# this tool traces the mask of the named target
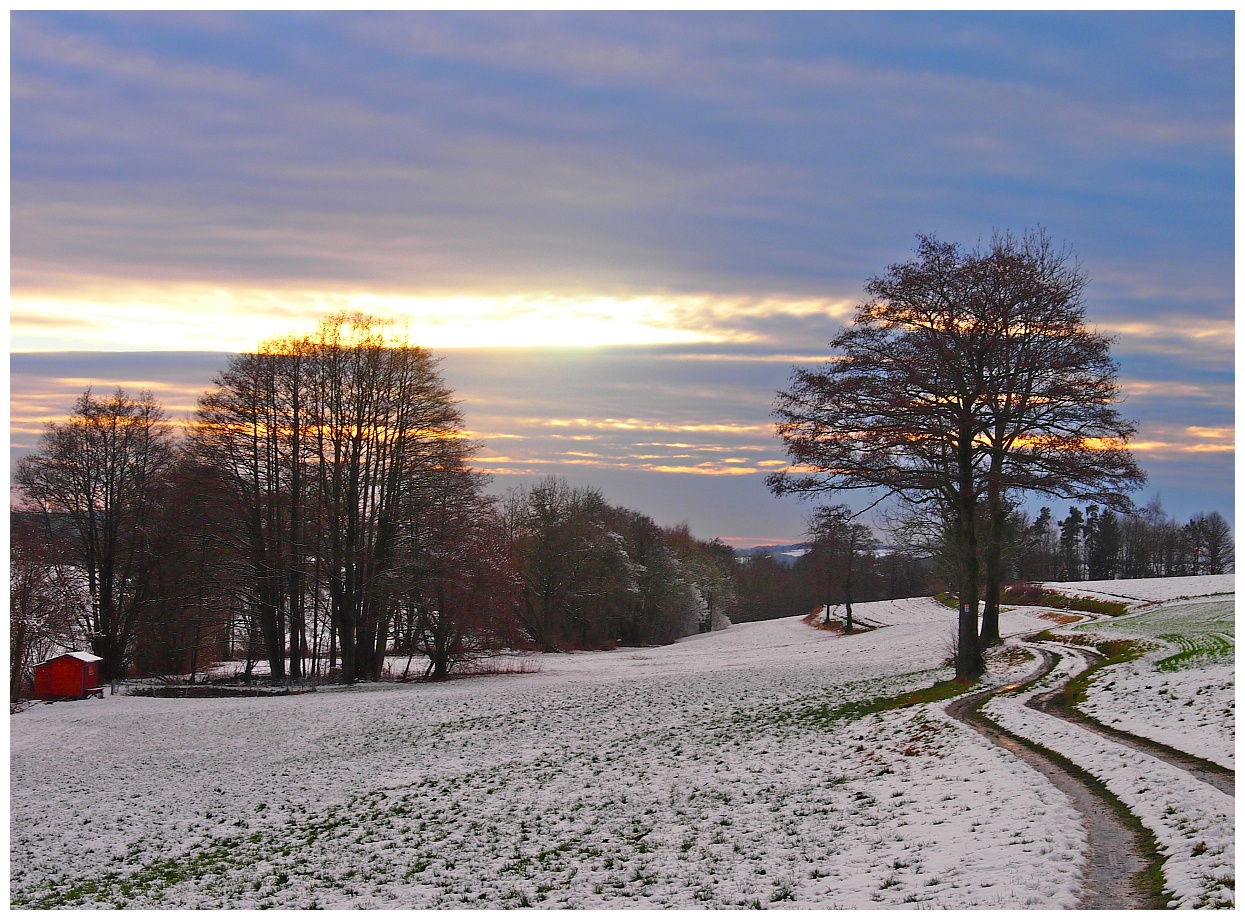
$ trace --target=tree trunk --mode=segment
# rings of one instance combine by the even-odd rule
[[[959,604],[956,667],[956,678],[962,680],[974,680],[986,672],[979,644],[978,619],[980,571],[976,522],[977,499],[975,491],[971,447],[973,433],[970,429],[961,432],[958,461],[959,485],[957,497],[957,527],[959,539],[960,569]]]
[[[847,557],[843,591],[844,595],[845,617],[845,633],[851,633],[854,627],[852,615],[852,589],[853,559],[852,550],[849,546]]]
[[[333,601],[335,630],[338,639],[341,662],[341,678],[344,683],[353,684],[358,678],[356,647],[356,619],[352,607],[345,598],[335,597]]]
[[[279,590],[273,582],[277,579],[269,575],[262,586],[257,604],[266,657],[269,663],[270,679],[273,683],[284,681],[285,674],[284,634]]]
[[[981,624],[980,645],[985,648],[1002,643],[999,625],[1002,583],[1002,547],[1004,539],[1005,522],[999,496],[992,491],[989,500],[989,518],[987,542],[985,557],[985,601]]]

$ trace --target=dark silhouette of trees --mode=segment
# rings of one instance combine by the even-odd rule
[[[1060,536],[1059,541],[1062,565],[1060,573],[1060,580],[1069,581],[1079,581],[1083,579],[1081,562],[1082,558],[1082,539],[1084,528],[1084,516],[1079,508],[1074,506],[1069,509],[1068,516],[1059,523]]]
[[[323,322],[308,342],[310,445],[315,473],[316,518],[321,534],[318,549],[325,573],[333,623],[340,645],[343,680],[376,679],[380,674],[400,589],[396,579],[408,530],[420,514],[424,480],[444,469],[465,468],[470,446],[464,439],[462,418],[429,353],[363,315],[335,316]]]
[[[790,388],[777,397],[778,431],[795,466],[804,471],[773,474],[768,482],[775,493],[815,494],[846,489],[869,489],[892,495],[948,523],[960,608],[957,642],[957,677],[972,678],[984,670],[979,643],[997,641],[997,611],[1007,494],[1022,491],[1098,499],[1112,506],[1128,507],[1124,491],[1145,479],[1125,447],[1134,430],[1113,407],[1119,395],[1108,340],[1086,329],[1081,296],[1084,279],[1065,253],[1054,253],[1043,233],[996,237],[989,249],[970,251],[921,236],[914,261],[893,266],[865,286],[870,297],[831,344],[837,358],[819,369],[796,369]],[[979,634],[978,612],[985,572],[987,617]],[[984,525],[985,559],[979,549]]]
[[[462,418],[428,351],[414,345],[381,322],[361,314],[339,314],[326,318],[310,336],[267,342],[255,353],[235,357],[200,403],[192,436],[195,453],[227,482],[240,525],[236,557],[246,569],[273,679],[283,679],[288,634],[292,677],[299,677],[307,651],[306,608],[309,594],[326,596],[331,629],[330,658],[339,648],[343,681],[378,678],[403,596],[410,593],[402,578],[413,569],[408,555],[424,551],[416,533],[426,513],[445,497],[433,484],[465,470],[472,447],[463,436]]]
[[[34,665],[50,657],[61,647],[71,647],[75,623],[87,607],[84,586],[72,567],[66,566],[44,522],[34,514],[10,511],[10,603],[9,626],[10,656],[10,700],[15,703],[31,683]]]
[[[698,540],[692,534],[688,525],[684,523],[672,528],[668,528],[665,533],[667,543],[679,559],[686,579],[699,596],[701,603],[697,624],[698,632],[710,632],[725,619],[729,621],[733,617],[737,601],[734,549],[716,538],[710,541]]]
[[[823,575],[824,587],[823,603],[828,613],[832,606],[842,602],[845,612],[845,631],[849,633],[854,629],[852,606],[862,567],[872,560],[872,554],[878,546],[878,541],[868,526],[855,522],[850,507],[839,505],[817,507],[809,519],[808,534],[810,541],[809,555]]]
[[[39,452],[20,462],[15,479],[27,511],[11,534],[11,693],[37,650],[71,638],[62,627],[69,610],[113,681],[132,663],[145,671],[195,672],[241,644],[248,658],[266,659],[271,680],[300,679],[336,667],[345,682],[379,679],[394,651],[426,657],[426,677],[437,679],[504,646],[554,650],[662,643],[727,622],[788,616],[843,602],[851,630],[855,602],[927,594],[935,563],[960,594],[958,676],[978,674],[981,644],[997,636],[998,593],[1005,578],[1141,577],[1224,572],[1233,566],[1232,529],[1218,512],[1176,524],[1156,502],[1133,510],[1124,493],[1143,478],[1125,447],[1134,430],[1112,408],[1117,394],[1108,340],[1084,329],[1080,271],[1040,235],[996,238],[989,249],[970,252],[923,237],[917,259],[868,282],[869,300],[831,345],[839,354],[823,368],[799,369],[775,408],[793,468],[768,480],[776,494],[820,495],[837,489],[871,489],[900,498],[909,538],[886,552],[843,504],[818,508],[810,519],[808,553],[797,559],[755,555],[742,562],[723,542],[697,540],[686,525],[664,530],[644,514],[610,505],[600,492],[549,478],[495,501],[470,466],[474,446],[434,358],[379,321],[359,314],[335,314],[308,335],[265,342],[253,353],[232,357],[201,401],[180,449],[151,394],[82,395],[67,422],[49,425]],[[1047,507],[1031,522],[1016,506],[1025,492],[1092,502],[1057,525]],[[978,632],[978,599],[987,607]]]
[[[1121,544],[1121,536],[1119,518],[1112,509],[1101,510],[1095,505],[1090,505],[1087,510],[1084,528],[1084,546],[1086,575],[1089,580],[1106,580],[1115,578],[1117,574]]]
[[[164,412],[149,392],[132,399],[119,386],[110,397],[96,398],[89,389],[77,400],[67,421],[48,424],[39,451],[20,460],[14,478],[30,508],[41,511],[46,528],[63,516],[67,558],[84,574],[90,603],[82,613],[86,635],[93,653],[101,657],[101,679],[110,681],[124,677],[131,653],[134,632],[152,595],[151,526],[161,502],[173,456],[172,436]]]
[[[792,564],[781,562],[768,552],[758,552],[740,559],[736,569],[737,604],[735,618],[737,622],[749,622],[793,616],[804,616],[813,610],[819,596],[817,573],[807,564],[801,566],[802,559]]]
[[[960,610],[957,644],[957,676],[973,678],[985,669],[978,645],[977,609],[980,586],[977,516],[983,485],[978,469],[985,386],[983,328],[972,320],[973,278],[958,247],[921,237],[917,261],[890,267],[886,276],[872,278],[865,287],[871,298],[859,307],[853,322],[830,343],[838,358],[819,369],[796,368],[790,388],[777,397],[778,432],[794,465],[811,472],[773,474],[768,481],[775,494],[810,494],[849,489],[880,490],[915,505],[935,505],[952,526]]]
[[[695,571],[680,558],[678,543],[644,514],[609,505],[598,490],[573,487],[558,477],[548,477],[531,486],[514,490],[507,497],[505,515],[514,568],[518,576],[517,618],[533,646],[544,651],[667,643],[697,630],[701,602]],[[720,584],[706,589],[717,592],[714,603],[721,604],[728,589]]]
[[[234,569],[220,551],[220,535],[235,530],[233,521],[223,514],[225,508],[214,498],[224,490],[213,471],[196,463],[190,453],[178,451],[159,505],[151,522],[148,550],[152,557],[150,597],[134,633],[133,667],[140,674],[189,674],[192,679],[227,653],[228,623],[242,593]]]
[[[398,573],[405,590],[400,610],[398,636],[406,635],[405,650],[424,655],[428,662],[424,676],[436,680],[446,679],[455,667],[478,660],[513,642],[517,629],[512,621],[516,580],[509,566],[509,553],[498,503],[483,493],[483,477],[464,469],[451,466],[424,482],[429,494],[420,503],[422,511],[407,535],[412,543],[402,554],[407,569]]]
[[[1233,569],[1234,545],[1230,525],[1219,512],[1215,511],[1208,514],[1199,514],[1192,519],[1189,526],[1199,535],[1199,574],[1223,574]]]
[[[564,647],[584,647],[592,642],[589,632],[597,632],[596,642],[618,637],[600,633],[600,616],[591,617],[592,607],[600,612],[630,587],[624,580],[627,563],[618,537],[609,530],[609,506],[598,490],[572,487],[564,480],[549,476],[528,488],[511,491],[506,504],[506,521],[514,568],[519,577],[518,617],[532,643],[541,651],[554,651]]]
[[[1156,498],[1140,510],[1124,515],[1090,505],[1084,510],[1071,506],[1056,535],[1050,508],[1042,508],[1038,518],[1027,527],[1026,549],[1019,553],[1011,577],[1026,581],[1059,581],[1100,580],[1222,574],[1234,569],[1234,548],[1230,525],[1219,512],[1195,514],[1182,526],[1163,510],[1161,502]]]
[[[272,679],[279,682],[286,677],[286,602],[298,595],[290,587],[290,572],[299,562],[292,546],[298,505],[292,479],[305,460],[294,451],[293,442],[303,421],[292,414],[290,392],[306,385],[286,366],[288,357],[268,343],[256,352],[234,356],[199,403],[190,434],[190,447],[198,463],[212,470],[223,486],[217,500],[226,503],[237,527],[219,532],[227,542],[249,588],[248,602],[261,632]],[[300,677],[295,662],[291,662],[292,677]]]

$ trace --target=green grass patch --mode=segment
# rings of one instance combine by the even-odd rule
[[[1196,635],[1165,633],[1158,637],[1177,646],[1180,651],[1155,662],[1155,668],[1160,671],[1174,671],[1216,663],[1233,660],[1235,651],[1234,638],[1218,634],[1204,634]]]
[[[854,700],[836,705],[827,702],[802,708],[791,715],[791,721],[825,727],[835,723],[855,721],[870,715],[898,709],[949,700],[970,690],[975,683],[953,679],[936,682],[931,686],[905,692],[897,695]]]
[[[1163,606],[1116,621],[1082,624],[1073,628],[1075,632],[1116,634],[1123,633],[1137,637],[1139,641],[1156,640],[1175,646],[1178,650],[1155,662],[1154,667],[1160,671],[1173,671],[1231,662],[1235,654],[1235,608],[1232,601],[1214,600],[1204,603]]]
[[[1127,602],[1104,600],[1082,596],[1068,595],[1049,588],[1033,584],[1019,584],[1005,587],[1001,592],[1000,601],[1001,605],[1040,607],[1093,613],[1112,616],[1120,616],[1130,611]],[[959,598],[953,593],[944,591],[933,596],[935,601],[953,610],[959,610]]]
[[[1033,606],[1085,612],[1113,616],[1119,616],[1128,612],[1130,606],[1124,601],[1110,601],[1089,597],[1064,594],[1047,586],[1032,584],[1016,584],[1004,587],[1001,597],[1001,603],[1014,606]]]
[[[1126,662],[1138,659],[1151,650],[1152,646],[1140,641],[1129,639],[1110,639],[1070,644],[1092,644],[1104,657],[1100,660],[1091,662],[1087,669],[1068,681],[1059,695],[1058,701],[1061,705],[1078,707],[1085,701],[1089,685],[1099,670]],[[1067,637],[1060,637],[1060,641],[1066,641]],[[1082,640],[1087,637],[1075,637]]]

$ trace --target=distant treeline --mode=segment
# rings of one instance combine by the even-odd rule
[[[445,677],[457,666],[504,648],[548,651],[661,643],[721,624],[735,597],[731,548],[694,538],[686,528],[663,529],[641,513],[610,505],[599,492],[549,478],[500,500],[484,493],[485,478],[470,468],[475,446],[431,355],[366,316],[340,314],[304,338],[276,340],[229,360],[179,437],[151,394],[82,394],[68,420],[49,425],[38,451],[20,462],[15,479],[22,499],[11,521],[11,692],[17,693],[32,663],[56,647],[87,647],[102,657],[105,680],[131,674],[194,674],[220,658],[262,662],[271,681],[316,679],[367,680],[383,677],[394,655],[418,659],[414,676]]]
[[[740,560],[722,541],[696,539],[687,527],[663,528],[643,513],[609,504],[599,491],[548,478],[499,499],[487,494],[461,414],[431,355],[365,315],[337,315],[306,337],[269,341],[254,352],[231,357],[179,435],[151,394],[82,394],[68,419],[49,425],[37,452],[19,462],[15,477],[21,503],[11,516],[11,695],[18,694],[34,663],[56,648],[87,646],[102,658],[105,681],[132,674],[199,674],[218,659],[240,659],[272,681],[379,680],[404,656],[403,676],[438,678],[501,649],[568,650],[654,644],[739,621],[807,614],[816,607],[935,593],[952,580],[955,570],[946,521],[901,521],[888,549],[842,505],[816,509],[810,520],[808,551],[790,564],[763,553]],[[1045,509],[1034,521],[1008,509],[1005,563],[1009,578],[1043,580],[1216,573],[1232,568],[1231,529],[1217,512],[1177,525],[1155,503],[1133,516],[1075,508],[1057,525]]]
[[[1094,506],[1069,508],[1066,518],[1056,521],[1049,508],[1042,508],[1034,518],[1015,508],[1008,509],[1002,562],[1005,582],[1051,582],[1219,574],[1234,571],[1234,544],[1231,527],[1220,512],[1198,513],[1182,524],[1167,514],[1157,498],[1135,513],[1121,514]],[[759,548],[737,552],[737,602],[731,614],[735,622],[805,614],[823,605],[840,606],[850,597],[853,602],[931,595],[954,583],[954,564],[946,521],[909,517],[887,521],[894,533],[895,546],[880,546],[867,541],[852,551],[842,538],[844,525],[810,534],[810,542]],[[850,561],[853,571],[852,586],[845,584]]]
[[[1063,520],[1055,522],[1049,508],[1043,508],[1032,522],[1018,515],[1011,527],[1013,537],[1010,563],[1014,578],[1029,581],[1071,581],[1223,574],[1234,570],[1234,544],[1231,527],[1219,511],[1196,514],[1183,524],[1168,516],[1157,497],[1135,514],[1120,514],[1090,504],[1084,511],[1074,505]]]

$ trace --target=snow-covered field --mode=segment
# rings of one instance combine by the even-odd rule
[[[887,627],[845,637],[809,627],[797,618],[741,625],[660,648],[541,656],[539,672],[421,685],[374,685],[274,698],[177,700],[125,697],[36,707],[11,718],[11,899],[14,906],[269,907],[839,907],[1064,908],[1076,905],[1085,835],[1069,800],[1032,770],[931,705],[831,720],[835,707],[926,686],[945,677],[955,613],[925,599],[859,605],[859,615]],[[1037,610],[1014,610],[1003,614],[1003,633],[1015,636],[1052,626]],[[1231,815],[1212,827],[1199,824],[1210,848],[1232,840]],[[1008,681],[1033,667],[1016,657],[991,665],[994,678]]]
[[[1234,594],[1234,574],[1190,576],[1164,578],[1132,579],[1045,583],[1045,587],[1070,595],[1125,601],[1135,606],[1142,604],[1221,594]]]
[[[1232,600],[1193,601],[1187,600],[1140,611],[1121,618],[1082,625],[1074,631],[1140,639],[1160,647],[1143,658],[1116,666],[1093,682],[1081,710],[1104,724],[1172,746],[1234,769],[1235,726],[1234,604]],[[1130,704],[1141,697],[1148,701],[1145,709]]]

